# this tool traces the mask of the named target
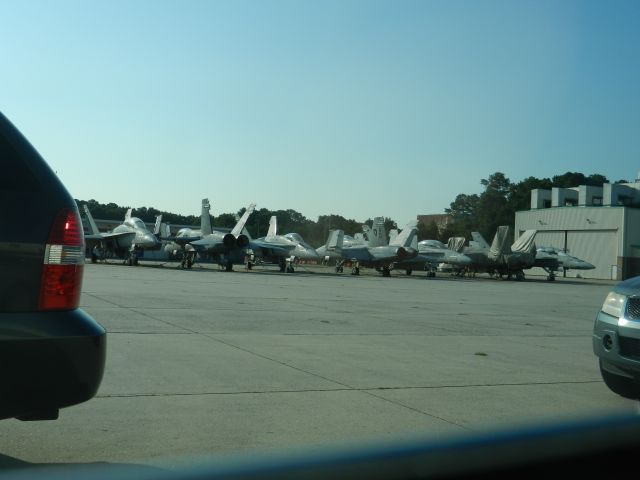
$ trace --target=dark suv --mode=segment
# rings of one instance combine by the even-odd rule
[[[60,408],[86,401],[95,395],[102,379],[106,349],[106,334],[103,328],[78,307],[84,266],[84,240],[82,226],[75,202],[50,167],[12,124],[0,113],[0,419],[15,417],[24,420],[56,419]]]

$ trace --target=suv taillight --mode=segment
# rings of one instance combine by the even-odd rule
[[[57,216],[50,231],[45,251],[39,305],[39,310],[65,310],[77,308],[79,303],[82,281],[84,258],[84,239],[81,222],[77,209],[64,208]]]

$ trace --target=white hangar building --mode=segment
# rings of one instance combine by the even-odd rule
[[[531,191],[531,210],[516,212],[515,232],[518,236],[527,229],[534,229],[538,231],[535,241],[537,247],[553,247],[566,250],[570,254],[591,263],[597,267],[593,270],[581,271],[568,271],[567,276],[574,277],[578,275],[584,278],[623,280],[640,274],[640,179],[633,183],[605,184],[601,187],[596,187],[583,185],[571,188],[554,188],[550,190],[536,189]],[[532,273],[545,274],[541,269],[533,269]]]

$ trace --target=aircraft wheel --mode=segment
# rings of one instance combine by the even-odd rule
[[[547,281],[551,282],[555,281],[555,275],[551,274],[547,276]]]
[[[407,269],[406,271],[406,275],[409,276],[412,274],[412,269]]]
[[[519,271],[515,273],[515,279],[518,281],[522,281],[525,279],[525,275],[524,272],[520,271]]]
[[[97,256],[95,254],[91,254],[91,263],[97,263]]]
[[[353,267],[352,270],[352,275],[358,276],[360,274],[359,267]]]
[[[383,277],[390,277],[390,271],[389,267],[383,267],[382,271]]]
[[[252,262],[248,261],[250,262],[247,262],[247,269],[250,270],[251,270],[253,266]]]
[[[633,379],[613,374],[607,371],[602,368],[602,360],[599,364],[602,378],[604,382],[611,391],[623,397],[631,399],[640,399],[640,384]]]
[[[226,272],[230,272],[233,271],[233,264],[231,262],[227,262],[226,267],[225,265],[225,270]]]
[[[132,264],[137,266],[139,263],[138,258],[136,257],[134,257],[132,262],[134,263]]]
[[[286,269],[286,273],[294,273],[295,271],[293,266],[287,266]]]

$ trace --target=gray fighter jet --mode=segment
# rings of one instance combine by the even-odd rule
[[[417,235],[417,230],[414,225],[410,224],[387,246],[382,245],[378,246],[360,245],[344,246],[344,232],[340,230],[332,230],[325,246],[317,249],[318,254],[326,260],[334,259],[338,261],[336,265],[336,272],[343,272],[343,262],[349,260],[352,264],[352,275],[359,275],[361,267],[367,267],[374,268],[386,277],[390,277],[390,272],[396,263],[414,258],[418,253],[416,249],[410,246],[415,235]]]
[[[268,234],[266,236],[256,239],[250,239],[249,243],[249,247],[252,254],[247,263],[247,268],[251,269],[256,262],[270,262],[277,263],[281,272],[292,273],[295,271],[294,265],[300,260],[317,260],[321,258],[318,254],[315,249],[305,242],[301,235],[294,233],[289,233],[285,235],[277,235],[277,219],[275,215],[270,218]]]
[[[502,278],[511,279],[513,275],[517,281],[524,280],[525,275],[523,270],[533,267],[535,259],[535,243],[533,243],[537,230],[526,230],[513,244],[509,246],[510,226],[499,226],[490,246],[478,232],[472,232],[474,241],[462,249],[462,253],[473,260],[465,269],[466,272],[474,275],[480,272],[485,272]],[[453,243],[461,244],[454,241]]]
[[[201,226],[201,238],[195,239],[192,235],[198,232],[190,229],[183,231],[184,238],[189,238],[188,244],[199,254],[210,256],[228,271],[232,271],[234,263],[244,264],[244,258],[246,249],[249,245],[249,238],[243,231],[246,223],[249,217],[254,210],[256,205],[251,203],[230,233],[225,233],[212,230],[210,222],[208,201],[206,207],[203,199],[203,204]]]
[[[173,236],[169,235],[168,232],[163,232],[161,239],[166,242],[164,249],[168,254],[179,255],[181,262],[180,266],[183,268],[191,268],[195,260],[196,250],[190,243],[199,240],[203,238],[203,232],[212,232],[210,212],[210,206],[209,199],[202,199],[201,220],[201,229],[182,228]]]
[[[145,250],[158,250],[161,244],[158,237],[162,216],[156,217],[154,233],[150,232],[143,221],[136,217],[131,217],[132,209],[127,210],[123,224],[116,226],[110,233],[100,233],[94,220],[86,204],[84,210],[92,233],[85,235],[85,242],[91,250],[91,260],[94,264],[99,258],[103,260],[115,256],[124,258],[124,263],[130,265],[137,265],[139,257],[143,256]]]
[[[548,273],[547,281],[555,281],[556,273],[561,270],[566,271],[571,269],[576,270],[588,270],[596,268],[593,264],[570,255],[561,249],[557,249],[552,247],[538,247],[536,251],[534,266],[542,268]]]
[[[418,251],[418,255],[412,259],[394,263],[394,269],[399,270],[405,270],[406,275],[411,275],[413,270],[427,270],[427,277],[435,277],[437,268],[440,263],[447,263],[461,269],[466,267],[472,263],[472,259],[462,253],[448,248],[438,240],[425,240],[418,242],[416,236],[411,246]],[[393,229],[390,233],[390,239],[393,240],[399,233]]]

